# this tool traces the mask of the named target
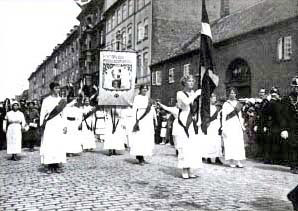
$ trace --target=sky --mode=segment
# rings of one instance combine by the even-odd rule
[[[16,95],[20,95],[24,90],[29,88],[29,84],[28,79],[31,73],[35,71],[38,65],[48,56],[52,53],[54,47],[58,44],[63,42],[66,38],[66,34],[72,29],[74,25],[79,25],[79,21],[75,18],[80,14],[80,9],[73,0],[0,0],[0,87],[0,102],[7,97],[12,98]]]

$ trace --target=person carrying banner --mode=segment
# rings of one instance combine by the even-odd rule
[[[11,160],[17,161],[18,160],[17,154],[21,153],[22,139],[22,130],[26,130],[29,128],[27,128],[25,119],[24,114],[20,111],[19,110],[20,105],[17,101],[13,101],[11,105],[12,105],[12,110],[7,113],[4,119],[3,126],[3,131],[6,132],[7,146],[7,154],[12,154]]]
[[[201,94],[201,89],[194,91],[194,78],[192,75],[188,75],[181,78],[181,85],[183,86],[183,90],[177,92],[177,106],[179,110],[178,115],[178,124],[176,125],[175,132],[176,139],[178,152],[178,168],[182,170],[182,178],[185,179],[198,177],[191,170],[201,167],[202,162],[200,140],[199,136],[202,132],[199,133],[198,122],[194,119],[197,115],[194,102]]]
[[[59,163],[66,163],[66,155],[64,143],[63,138],[63,133],[65,130],[63,123],[63,109],[65,108],[66,104],[65,100],[60,98],[59,95],[60,88],[58,83],[52,81],[49,86],[51,91],[51,95],[44,99],[41,108],[40,118],[42,142],[40,147],[41,163],[48,166],[47,172],[48,174],[53,173],[61,173],[61,169],[59,167]]]
[[[154,145],[154,124],[153,120],[156,121],[156,113],[151,101],[146,95],[148,88],[146,85],[141,85],[139,89],[139,94],[134,98],[133,107],[134,122],[133,131],[131,135],[130,145],[131,149],[130,150],[130,154],[137,157],[136,158],[141,166],[145,164],[144,156],[152,156]]]
[[[228,96],[228,100],[223,104],[222,113],[222,134],[224,142],[224,148],[225,160],[229,161],[230,167],[234,168],[236,167],[243,168],[241,161],[246,159],[245,153],[244,136],[243,132],[244,130],[244,121],[242,115],[242,105],[236,98],[237,91],[234,87],[230,87],[227,91]]]
[[[95,121],[94,113],[87,118],[83,118],[83,120],[81,124],[82,125],[81,130],[82,142],[82,146],[84,151],[92,150],[96,148],[95,137],[94,132],[93,134],[93,129]],[[89,113],[92,109],[94,107],[90,106],[90,101],[88,97],[84,99],[84,104],[81,108],[83,115],[83,117]]]

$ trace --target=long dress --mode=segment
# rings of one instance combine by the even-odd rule
[[[41,159],[41,163],[43,164],[66,163],[66,154],[64,141],[63,136],[63,110],[62,112],[49,121],[47,121],[42,138],[40,150]],[[49,113],[56,107],[61,99],[62,98],[58,97],[49,96],[44,99],[42,104],[40,116],[40,123],[43,124],[44,120]]]
[[[233,101],[229,100],[223,104],[222,113],[222,132],[224,144],[224,148],[225,160],[243,160],[247,157],[245,157],[245,152],[244,139],[243,130],[244,126],[243,125],[244,121],[242,117],[241,111],[239,111],[238,116],[236,115],[231,118],[227,120],[226,119],[228,114],[233,111],[236,106],[238,102],[237,100]]]
[[[220,118],[219,111],[216,116],[216,112],[217,110],[215,105],[210,105],[210,114],[211,118],[215,113],[216,117],[217,118],[210,122],[210,124],[207,130],[207,135],[200,136],[202,137],[204,141],[204,145],[203,149],[202,156],[206,158],[213,158],[220,157],[222,156],[221,137],[218,133],[218,131],[220,127]]]
[[[7,143],[7,154],[16,154],[21,153],[22,139],[22,133],[21,129],[25,126],[26,122],[25,123],[25,118],[23,113],[19,111],[10,111],[6,114],[5,119],[7,122],[7,131],[6,135]]]
[[[81,131],[79,131],[79,127],[82,121],[82,110],[77,107],[73,105],[67,105],[63,111],[64,115],[64,123],[67,128],[67,133],[63,134],[65,143],[66,143],[66,153],[78,153],[82,152],[82,140]]]
[[[106,119],[105,123],[106,131],[104,144],[103,149],[108,150],[124,150],[125,148],[124,144],[126,141],[126,135],[124,127],[124,121],[121,113],[122,109],[120,108],[115,109],[117,110],[112,111],[115,116],[115,123],[114,121],[115,130],[113,133],[113,117],[111,114],[111,110],[108,108],[106,108]]]
[[[153,119],[157,117],[156,116],[155,109],[151,107],[150,111],[149,112],[143,119],[139,121],[139,131],[133,132],[132,133],[130,137],[130,154],[134,156],[152,156],[154,147],[154,126]],[[147,96],[138,95],[134,98],[133,107],[133,117],[134,119],[133,124],[135,124],[137,118],[139,119],[145,112],[146,109],[149,102],[149,100]]]
[[[188,93],[188,97],[183,91],[177,91],[177,105],[180,110],[180,114],[174,126],[175,130],[174,134],[176,138],[176,148],[179,152],[178,157],[178,168],[200,168],[202,165],[202,159],[201,152],[202,140],[200,137],[202,133],[199,129],[199,134],[196,134],[193,125],[193,121],[190,125],[188,130],[189,134],[189,138],[183,128],[178,122],[180,118],[181,123],[185,126],[187,121],[187,118],[190,112],[191,97],[195,94],[193,91]]]
[[[95,149],[96,147],[95,136],[92,129],[95,123],[95,119],[94,115],[89,116],[86,120],[82,122],[81,137],[82,145],[83,149]],[[83,106],[85,107],[81,108],[83,113],[86,114],[92,110],[92,106]]]

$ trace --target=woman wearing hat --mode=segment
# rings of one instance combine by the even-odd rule
[[[6,132],[7,144],[7,154],[12,154],[11,160],[17,161],[18,159],[17,154],[21,153],[22,139],[22,129],[25,129],[26,123],[25,118],[23,113],[19,111],[19,104],[17,101],[13,101],[11,105],[12,105],[12,110],[7,113],[4,119],[3,126],[3,131]]]
[[[293,78],[291,82],[292,92],[282,100],[283,111],[282,116],[282,121],[281,125],[282,129],[281,136],[284,141],[285,139],[287,144],[288,142],[288,150],[289,160],[291,168],[292,173],[298,174],[298,76],[297,76]]]

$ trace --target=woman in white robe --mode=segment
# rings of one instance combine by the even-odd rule
[[[144,156],[152,156],[154,147],[154,119],[156,122],[156,113],[154,108],[149,101],[149,99],[146,95],[147,91],[148,91],[148,87],[142,84],[139,89],[140,93],[134,98],[133,107],[134,125],[134,129],[130,137],[130,154],[137,157],[136,158],[141,166],[145,163]],[[137,130],[137,125],[139,126]]]
[[[90,116],[86,119],[82,121],[81,134],[82,138],[81,138],[83,150],[92,150],[96,148],[95,136],[93,132],[93,128],[95,123],[95,118],[93,113],[91,116]],[[89,98],[85,98],[83,107],[81,107],[82,111],[83,114],[85,115],[93,109],[92,105],[91,107]]]
[[[211,95],[210,102],[210,111],[211,121],[207,130],[207,135],[200,136],[202,137],[204,142],[202,156],[207,159],[211,158],[211,160],[215,161],[215,157],[216,158],[222,157],[222,155],[221,136],[217,133],[220,127],[220,113],[218,109],[215,104],[216,102],[216,96],[214,93]]]
[[[182,91],[177,91],[177,106],[179,110],[178,118],[177,119],[178,123],[175,128],[176,146],[179,152],[178,157],[178,168],[182,170],[182,178],[185,179],[198,177],[193,173],[193,169],[201,168],[202,162],[202,157],[200,152],[202,145],[200,137],[202,133],[199,127],[198,133],[195,132],[194,125],[197,122],[191,121],[188,130],[186,127],[187,120],[194,102],[197,97],[201,95],[201,89],[195,91],[193,90],[194,84],[194,79],[192,75],[189,75],[182,77],[181,82],[182,86],[184,87]]]
[[[124,126],[125,121],[122,115],[122,112],[123,108],[116,108],[111,107],[109,108],[105,108],[106,115],[105,126],[105,139],[104,143],[103,148],[104,149],[109,151],[108,155],[110,156],[113,155],[117,155],[116,150],[125,150],[126,134]]]
[[[69,97],[68,98],[68,104],[65,108],[63,112],[64,116],[64,125],[66,129],[66,131],[64,135],[64,139],[66,150],[66,152],[68,156],[72,156],[73,154],[77,154],[82,152],[82,140],[81,131],[79,130],[82,122],[82,110],[78,107],[78,103],[74,101]]]
[[[244,129],[244,120],[242,117],[241,104],[237,101],[236,96],[236,89],[232,87],[228,91],[228,100],[223,104],[222,113],[222,134],[224,142],[224,148],[225,160],[229,161],[231,167],[238,167],[242,169],[243,165],[240,160],[245,160],[245,156],[244,135],[243,133]]]
[[[11,160],[17,161],[18,159],[17,154],[21,153],[22,139],[22,129],[25,129],[26,123],[24,115],[20,110],[19,112],[19,103],[15,101],[13,102],[12,103],[12,110],[7,113],[4,119],[3,126],[3,131],[6,132],[7,146],[7,154],[12,154]]]
[[[47,173],[59,173],[62,171],[59,167],[59,163],[66,163],[66,157],[65,146],[63,136],[64,127],[63,122],[63,110],[57,115],[48,121],[46,120],[49,115],[59,103],[61,101],[61,97],[59,95],[60,88],[58,83],[52,82],[50,85],[51,95],[44,99],[42,103],[40,115],[40,121],[41,125],[46,121],[46,124],[42,136],[40,151],[41,159],[42,164],[48,165]]]

